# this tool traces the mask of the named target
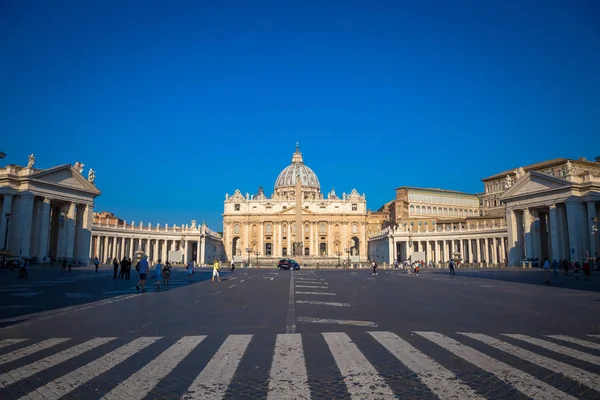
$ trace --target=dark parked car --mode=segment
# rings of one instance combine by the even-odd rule
[[[294,260],[290,259],[284,259],[286,258],[279,260],[278,267],[279,269],[290,270],[290,268],[294,270],[298,270],[300,269],[300,265]]]

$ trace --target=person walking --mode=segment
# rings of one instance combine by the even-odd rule
[[[375,260],[373,260],[371,264],[373,272],[372,273],[373,276],[377,275],[377,264]]]
[[[160,289],[160,284],[163,278],[163,269],[160,258],[156,263],[155,267],[155,271],[156,285],[157,289]]]
[[[128,261],[126,257],[123,257],[123,258],[120,263],[120,268],[119,279],[124,279],[128,263]]]
[[[213,264],[213,273],[212,282],[216,281],[215,280],[215,277],[219,280],[217,281],[221,283],[219,262],[217,258],[215,258]]]
[[[117,276],[119,267],[119,263],[116,257],[114,257],[112,262],[114,270],[113,279],[117,279]]]
[[[235,262],[232,258],[231,263],[231,271],[232,273],[235,269]]]
[[[132,260],[130,256],[127,261],[126,271],[125,276],[125,278],[129,280],[130,279],[130,275],[132,264]]]
[[[583,263],[582,268],[584,273],[584,277],[585,281],[587,281],[591,279],[591,269],[590,260],[586,258]]]
[[[552,263],[552,267],[554,272],[554,276],[558,276],[558,263],[556,259],[554,259]]]
[[[192,260],[189,260],[187,264],[188,274],[188,276],[190,276],[194,274],[194,265]]]
[[[450,260],[449,265],[449,267],[451,275],[455,275],[455,267],[454,260]]]
[[[545,272],[545,284],[550,284],[549,278],[549,274],[550,264],[548,258],[544,259],[543,268]]]
[[[139,275],[139,280],[136,286],[136,290],[140,291],[140,285],[142,289],[142,292],[146,292],[145,287],[147,276],[149,269],[148,261],[147,260],[147,256],[144,256],[143,259],[138,262],[138,265],[136,265],[136,269],[138,269]],[[139,265],[139,269],[137,268]]]
[[[98,272],[99,264],[99,260],[97,256],[94,258],[95,272]]]

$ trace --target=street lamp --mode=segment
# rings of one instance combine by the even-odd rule
[[[260,268],[259,258],[257,257],[261,254],[260,253],[257,249],[254,253],[255,257],[256,255],[257,267]]]
[[[596,246],[595,247],[595,253],[596,269],[600,271],[600,260],[598,256],[598,253],[600,245],[600,239],[599,226],[598,228],[599,222],[599,217],[595,216],[591,218],[591,219],[593,223],[592,228],[592,234],[595,235]]]
[[[9,230],[10,222],[12,215],[11,213],[7,213],[5,214],[6,222],[5,237],[4,241],[4,245],[3,250],[6,251],[7,249],[7,242]]]
[[[339,268],[341,266],[340,263],[340,258],[342,253],[338,250],[337,252],[336,250],[336,254],[338,257],[338,263],[337,267]]]
[[[348,267],[350,267],[350,255],[351,249],[349,248],[345,248],[345,252],[347,253],[348,260],[347,258],[348,263]]]

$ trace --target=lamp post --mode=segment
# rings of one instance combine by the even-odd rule
[[[4,245],[3,250],[6,251],[7,249],[7,242],[9,230],[10,222],[12,215],[11,213],[7,213],[5,214],[6,222],[6,227],[5,232]]]
[[[347,253],[347,257],[348,267],[350,267],[350,255],[351,249],[349,248],[345,248],[345,252]]]
[[[254,254],[256,257],[257,265],[259,269],[260,267],[259,258],[257,257],[261,254],[260,253],[259,251],[255,251]]]
[[[341,259],[340,258],[342,253],[338,250],[337,252],[336,250],[336,254],[338,257],[338,263],[337,268],[340,268]]]
[[[248,254],[247,259],[247,266],[251,265],[250,264],[250,254],[252,250],[251,248],[247,247],[245,250],[247,253]]]
[[[595,247],[595,252],[596,270],[600,270],[600,260],[598,256],[598,253],[600,245],[599,219],[597,216],[591,218],[592,222],[593,222],[592,229],[592,234],[595,235],[596,246]]]

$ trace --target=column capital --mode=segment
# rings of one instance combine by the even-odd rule
[[[551,210],[555,210],[556,208],[556,204],[554,203],[550,205],[549,208]]]
[[[48,204],[48,206],[51,202],[51,199],[47,197],[43,196],[45,197],[41,197],[43,198],[43,202],[44,204]]]

